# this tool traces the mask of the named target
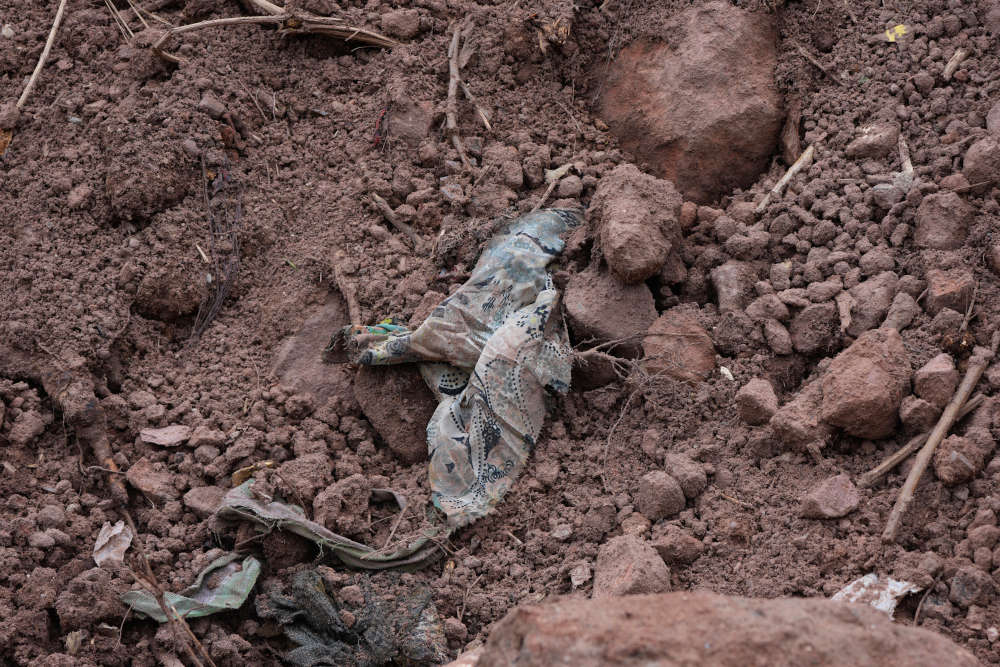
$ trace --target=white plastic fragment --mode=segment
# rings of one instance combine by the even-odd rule
[[[887,577],[881,578],[875,573],[870,573],[853,581],[832,596],[832,601],[867,604],[885,613],[891,618],[900,599],[910,594],[918,592],[923,588],[915,584]]]
[[[721,375],[725,378],[730,381],[734,381],[734,376],[728,368],[724,366],[720,366],[719,370]]]

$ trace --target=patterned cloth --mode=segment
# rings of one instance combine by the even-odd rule
[[[490,511],[502,498],[521,471],[541,431],[545,415],[544,390],[568,391],[572,366],[567,334],[557,309],[559,296],[545,267],[565,247],[560,235],[581,221],[578,211],[551,208],[524,215],[489,242],[467,282],[437,307],[420,327],[413,331],[388,322],[371,327],[353,326],[342,332],[350,356],[357,363],[371,365],[419,362],[422,375],[440,402],[427,427],[430,479],[433,503],[446,514],[451,528],[467,525]]]

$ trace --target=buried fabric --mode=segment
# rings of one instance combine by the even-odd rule
[[[544,390],[568,391],[572,363],[565,326],[558,314],[559,294],[545,268],[563,248],[562,234],[581,220],[578,212],[562,208],[533,212],[516,219],[487,245],[467,282],[433,311],[423,324],[412,332],[398,325],[352,326],[339,333],[335,340],[346,347],[352,361],[371,366],[419,361],[422,375],[440,402],[428,425],[429,469],[433,503],[447,515],[450,528],[466,525],[485,515],[501,500],[519,474],[541,431],[545,415]]]

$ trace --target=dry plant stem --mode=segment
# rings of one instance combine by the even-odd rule
[[[962,48],[958,48],[946,65],[943,72],[943,79],[948,82],[952,77],[960,64],[965,60],[969,53],[968,49]]]
[[[360,307],[355,296],[354,291],[344,275],[340,265],[344,258],[343,253],[337,252],[335,255],[333,268],[336,284],[346,303],[350,320],[352,324],[361,324],[362,322]]]
[[[373,191],[370,195],[374,203],[383,217],[399,231],[405,234],[415,249],[420,248],[421,244],[420,238],[416,233],[411,226],[401,221],[385,199]]]
[[[820,70],[837,85],[843,87],[845,84],[832,73],[829,70],[801,45],[796,43],[795,45],[800,54],[805,58],[813,65]]]
[[[857,484],[860,488],[867,488],[872,486],[926,443],[931,433],[927,432],[911,438],[904,446],[888,457],[879,465],[859,478]],[[956,418],[956,423],[980,406],[985,397],[981,394],[977,394],[971,398],[963,405]]]
[[[761,213],[768,205],[772,197],[780,194],[783,189],[796,174],[811,163],[815,153],[814,144],[810,144],[802,153],[796,161],[788,170],[785,174],[765,196],[755,210],[755,213]]]
[[[152,45],[152,49],[159,54],[164,43],[172,36],[205,28],[228,25],[243,24],[280,24],[283,18],[269,15],[267,16],[233,17],[217,19],[213,19],[177,27],[167,31]]]
[[[56,15],[38,62],[29,80],[16,104],[17,109],[22,109],[34,87],[41,72],[48,58],[63,17],[67,0],[61,0],[57,10]]]
[[[540,209],[548,199],[562,177],[568,172],[570,167],[572,167],[573,162],[569,162],[563,165],[550,172],[554,174],[547,188],[541,198],[531,210],[532,213]]]
[[[476,109],[477,114],[487,131],[492,133],[493,129],[484,110],[483,109],[465,81],[460,79],[459,84],[468,100]]]
[[[463,142],[459,134],[457,123],[457,91],[460,79],[458,60],[459,50],[458,46],[460,37],[465,22],[455,27],[448,51],[449,69],[449,82],[446,107],[446,124],[449,134],[463,164],[468,170],[472,171],[473,167],[466,154]]]
[[[912,468],[889,515],[882,537],[884,542],[894,542],[897,538],[902,518],[912,502],[915,490],[937,447],[955,422],[962,406],[967,400],[985,370],[996,353],[997,346],[1000,341],[1000,330],[992,336],[991,349],[979,349],[971,359],[965,376],[952,399],[946,407],[934,429],[919,452]]]

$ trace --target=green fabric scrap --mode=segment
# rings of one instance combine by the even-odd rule
[[[183,618],[195,618],[240,608],[246,600],[260,573],[261,563],[250,555],[240,563],[236,562],[240,555],[233,553],[218,558],[201,571],[193,584],[179,593],[165,592],[164,599],[165,604]],[[122,600],[135,611],[163,623],[168,620],[155,597],[145,590],[133,590],[122,595]]]

